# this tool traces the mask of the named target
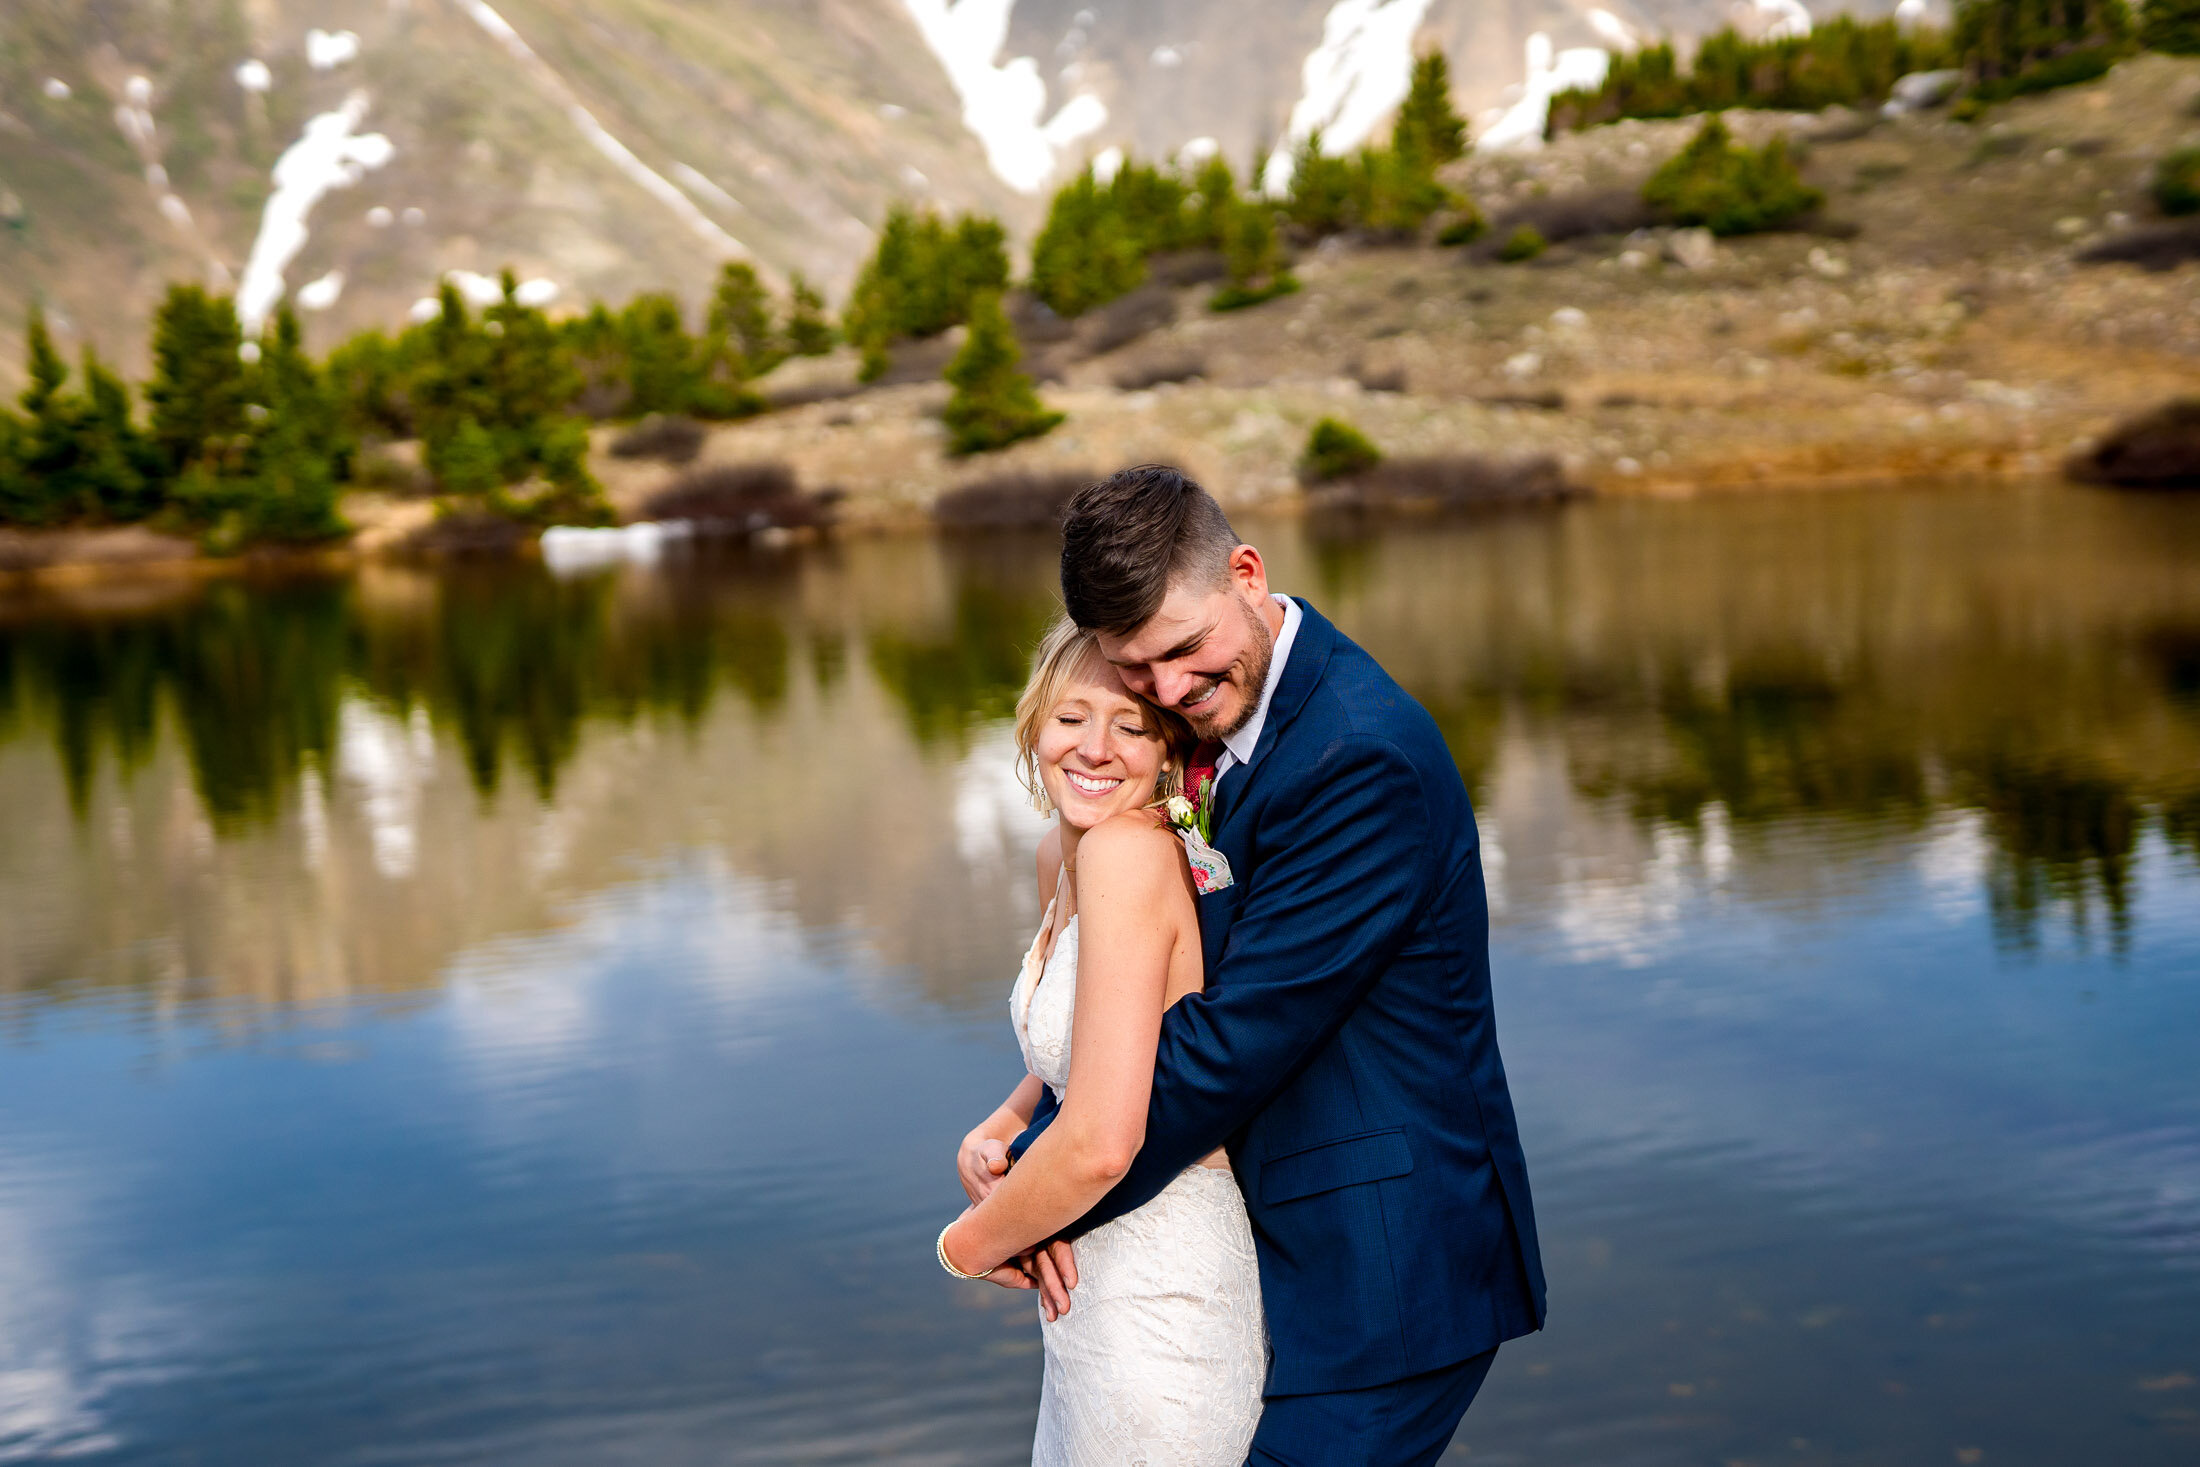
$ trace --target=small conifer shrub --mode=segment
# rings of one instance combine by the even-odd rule
[[[1548,248],[1547,238],[1532,224],[1524,223],[1515,228],[1500,247],[1498,258],[1506,263],[1516,263],[1534,259],[1543,254]]]
[[[1228,283],[1209,300],[1211,310],[1224,311],[1246,308],[1299,290],[1299,282],[1286,267],[1272,207],[1260,199],[1241,200],[1230,212],[1225,224],[1224,251]]]
[[[1720,117],[1713,115],[1684,148],[1655,172],[1644,186],[1643,200],[1669,222],[1685,226],[1702,226],[1721,237],[1776,229],[1815,209],[1824,200],[1821,192],[1803,183],[1783,137],[1776,137],[1759,151],[1736,145]]]
[[[2200,213],[2200,147],[2188,147],[2175,150],[2163,156],[2157,163],[2151,186],[2152,197],[2163,213],[2172,217]]]
[[[969,308],[968,338],[943,374],[954,390],[942,417],[949,431],[949,451],[957,456],[990,451],[1045,434],[1064,420],[1064,414],[1044,408],[1029,377],[1020,370],[1021,352],[997,293],[978,295]]]
[[[1488,231],[1488,221],[1471,201],[1463,198],[1456,200],[1450,216],[1438,231],[1436,239],[1439,246],[1454,247],[1470,244],[1483,237]]]
[[[1300,477],[1304,483],[1321,483],[1364,472],[1382,462],[1382,454],[1368,438],[1354,426],[1334,417],[1323,417],[1311,430],[1299,464]]]
[[[2150,50],[2179,55],[2200,55],[2200,0],[2146,0],[2141,21],[2141,42]]]

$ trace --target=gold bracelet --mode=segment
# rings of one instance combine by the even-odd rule
[[[988,1273],[967,1273],[957,1267],[946,1253],[944,1241],[946,1233],[958,1219],[952,1220],[942,1228],[936,1242],[936,1256],[943,1269],[955,1278],[963,1280],[984,1280]]]

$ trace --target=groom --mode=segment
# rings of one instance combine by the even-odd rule
[[[1065,521],[1061,587],[1070,616],[1092,630],[1129,687],[1184,716],[1204,741],[1193,765],[1213,759],[1211,832],[1235,883],[1197,898],[1207,985],[1165,1015],[1143,1147],[1128,1175],[1072,1231],[1076,1235],[1139,1207],[1216,1146],[1226,1145],[1253,1224],[1272,1351],[1263,1416],[1248,1464],[1392,1467],[1436,1461],[1486,1376],[1499,1344],[1542,1326],[1544,1285],[1522,1152],[1495,1034],[1487,953],[1487,910],[1476,826],[1458,770],[1432,718],[1365,653],[1305,602],[1270,595],[1261,553],[1239,542],[1215,500],[1176,469],[1142,465],[1079,492]],[[1057,1309],[1075,1281],[1073,1249],[1058,1242],[1039,1262]],[[1053,1116],[1046,1104],[1011,1152],[1020,1156]]]

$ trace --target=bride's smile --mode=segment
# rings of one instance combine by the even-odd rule
[[[1045,795],[1067,825],[1082,830],[1092,829],[1112,816],[1151,803],[1168,758],[1168,748],[1150,713],[1139,705],[1114,668],[1095,655],[1069,676],[1039,729],[1034,758]]]

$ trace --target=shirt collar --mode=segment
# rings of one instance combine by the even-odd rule
[[[1221,741],[1236,763],[1249,765],[1258,746],[1275,691],[1281,680],[1297,632],[1304,617],[1298,603],[1288,596],[1276,595],[1275,599],[1283,609],[1283,624],[1275,639],[1266,680],[1252,717],[1234,733]]]

